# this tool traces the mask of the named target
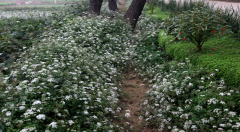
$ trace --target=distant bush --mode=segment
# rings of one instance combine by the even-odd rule
[[[11,5],[15,5],[17,4],[12,2],[10,3],[0,3],[0,6],[7,6]]]
[[[239,39],[240,39],[240,22],[239,7],[236,11],[233,7],[228,7],[224,9],[226,10],[222,10],[220,14],[220,15],[224,20],[225,18],[226,23],[232,27],[231,29],[235,35],[233,36],[235,37]],[[158,6],[164,11],[169,11],[173,13],[173,14],[180,11],[181,12],[191,10],[195,8],[195,2],[194,0],[186,1],[182,1],[170,0],[167,4],[165,0],[162,0],[158,2]],[[199,1],[207,11],[207,9],[214,10],[214,6],[215,4],[210,5],[208,2],[203,1]],[[220,8],[219,6],[216,10],[220,10]],[[236,1],[240,1],[240,0],[234,0]]]

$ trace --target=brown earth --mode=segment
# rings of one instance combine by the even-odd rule
[[[142,116],[140,109],[142,105],[141,104],[146,100],[148,100],[147,94],[146,92],[151,89],[148,87],[146,87],[147,84],[137,78],[137,74],[133,72],[130,72],[123,74],[125,77],[123,88],[121,89],[123,96],[123,98],[121,98],[118,106],[120,106],[124,108],[116,115],[120,117],[118,121],[115,121],[115,125],[116,124],[123,128],[123,131],[142,132],[157,132],[157,130],[156,128],[152,128],[150,127]],[[130,115],[127,114],[129,113]]]

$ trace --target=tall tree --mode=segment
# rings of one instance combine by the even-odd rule
[[[89,13],[92,14],[100,15],[101,5],[102,7],[103,0],[90,0],[90,2]]]
[[[113,11],[117,11],[118,10],[117,6],[117,2],[116,1],[118,0],[108,0],[108,2],[109,10]]]
[[[141,14],[145,4],[146,4],[146,0],[133,0],[129,8],[124,16],[124,20],[125,19],[129,21],[133,29],[134,30],[136,26],[138,19]],[[95,14],[100,15],[100,12],[103,0],[90,0],[90,5],[89,10],[90,14]],[[116,1],[118,0],[108,0],[109,4],[109,9],[115,11],[117,10],[117,5]]]
[[[136,26],[138,19],[141,14],[143,9],[146,2],[146,0],[133,0],[129,8],[124,16],[124,19],[127,19],[130,23],[133,29],[134,30]]]

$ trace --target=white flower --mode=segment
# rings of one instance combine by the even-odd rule
[[[87,115],[89,114],[87,110],[84,110],[84,114]]]
[[[218,72],[220,70],[216,69],[214,69]]]
[[[31,105],[33,105],[42,104],[40,103],[42,102],[38,100],[36,101]]]
[[[73,96],[69,95],[65,97],[65,100],[68,100]]]
[[[101,127],[101,123],[98,122],[97,125],[97,127]]]
[[[92,118],[97,119],[97,117],[98,116],[95,115],[91,116]]]
[[[190,119],[188,122],[187,120],[184,124],[184,128],[185,130],[189,129],[191,124],[192,124],[192,121]]]
[[[225,102],[224,101],[220,101],[221,104],[225,104]]]
[[[193,86],[193,84],[191,83],[189,83],[189,86]]]
[[[36,127],[30,127],[26,129],[23,129],[19,132],[30,132],[36,129]]]
[[[50,78],[46,81],[52,82],[56,81],[52,78]]]
[[[9,112],[8,110],[6,113],[6,116],[10,116],[11,114],[10,110]]]
[[[224,96],[225,94],[224,93],[220,93],[219,95]]]
[[[51,126],[53,128],[57,128],[57,122],[53,122],[48,125]]]
[[[32,83],[39,81],[38,80],[38,78],[34,78],[31,82]]]
[[[145,100],[143,104],[144,105],[148,104],[148,100]]]
[[[207,101],[209,105],[211,104],[215,104],[219,101],[215,98],[211,98],[213,99],[210,99]]]
[[[130,113],[126,113],[125,116],[126,117],[130,117]]]
[[[234,117],[236,114],[236,112],[229,112],[228,114],[232,117]]]
[[[197,126],[196,125],[192,125],[191,128],[193,129],[197,129]]]
[[[2,112],[8,111],[7,110],[7,109],[3,109]]]
[[[24,106],[20,106],[19,109],[22,110],[26,108]]]
[[[29,132],[29,129],[23,129],[19,132]]]
[[[127,113],[130,113],[130,110],[126,110]]]
[[[71,120],[69,120],[69,124],[72,125],[74,122]]]
[[[40,119],[45,120],[45,115],[43,114],[39,114],[39,115],[35,117],[40,120],[42,120]]]
[[[220,127],[226,127],[226,124],[219,124]]]
[[[121,111],[121,108],[119,106],[116,111],[119,112]]]
[[[49,96],[51,95],[49,92],[45,93]]]

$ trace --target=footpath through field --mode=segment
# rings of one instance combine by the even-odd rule
[[[123,96],[120,101],[118,106],[124,107],[118,115],[120,118],[120,120],[115,122],[117,124],[124,129],[121,130],[125,131],[142,132],[157,132],[158,130],[147,125],[147,122],[143,117],[140,110],[142,107],[144,103],[148,102],[147,91],[151,89],[141,80],[137,78],[137,74],[133,72],[128,72],[124,74],[125,77],[123,88],[121,89]]]
[[[121,127],[124,132],[130,132],[128,131],[137,132],[157,132],[158,130],[147,125],[147,121],[141,116],[141,112],[140,109],[141,109],[144,102],[148,101],[147,92],[147,91],[151,89],[145,86],[148,85],[142,81],[143,80],[137,79],[137,73],[128,71],[130,72],[124,73],[125,80],[123,80],[123,87],[121,90],[123,95],[120,101],[118,106],[120,106],[124,109],[119,110],[120,112],[118,116],[120,120],[114,122]],[[127,9],[126,4],[126,0],[119,0],[118,2],[119,6],[118,8],[124,13]]]

